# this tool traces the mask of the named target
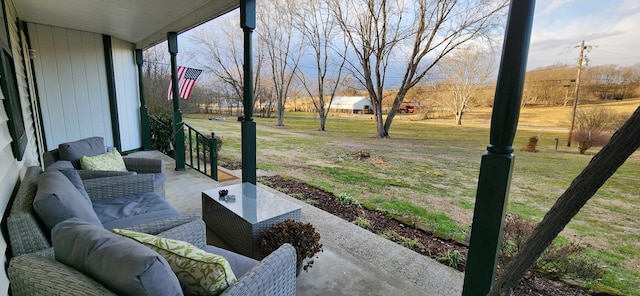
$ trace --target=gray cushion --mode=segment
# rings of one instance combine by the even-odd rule
[[[72,142],[63,143],[58,146],[59,155],[61,160],[67,160],[71,162],[75,168],[80,169],[80,160],[82,156],[93,156],[105,153],[104,141],[102,137],[91,137]]]
[[[254,259],[220,248],[210,245],[206,245],[201,249],[206,252],[218,255],[224,257],[229,263],[234,274],[236,278],[240,278],[256,265],[257,265],[258,261]]]
[[[84,184],[76,169],[72,168],[68,169],[60,170],[61,173],[66,176],[69,180],[76,188],[85,198],[90,205],[92,204],[91,200],[84,186]]]
[[[91,205],[66,176],[59,171],[54,170],[42,173],[38,178],[38,188],[33,203],[34,209],[40,219],[48,230],[52,228],[58,223],[71,218],[76,217],[82,220],[101,227],[102,225]]]
[[[56,260],[74,268],[97,281],[109,289],[121,295],[183,295],[177,278],[164,258],[149,248],[132,240],[112,233],[100,227],[75,219],[71,219],[60,223],[52,230],[52,241]]]
[[[149,192],[104,199],[98,199],[93,201],[93,209],[106,229],[119,228],[126,228],[137,225],[149,223],[174,217],[179,217],[180,213],[174,208],[157,192]]]
[[[66,160],[58,160],[46,167],[46,171],[55,170],[61,170],[65,169],[74,168],[73,164],[70,161]]]
[[[91,205],[91,200],[87,193],[82,180],[78,172],[73,166],[70,161],[64,161],[60,160],[55,162],[47,167],[45,171],[52,171],[57,170],[64,174],[78,190],[87,200]]]

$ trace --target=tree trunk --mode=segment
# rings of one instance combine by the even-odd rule
[[[277,126],[284,126],[284,104],[283,99],[280,95],[278,98],[278,102],[277,121]]]
[[[640,147],[640,106],[629,119],[613,136],[609,142],[602,149],[599,153],[595,155],[579,176],[575,178],[569,187],[561,196],[536,228],[519,252],[507,266],[501,276],[497,279],[488,295],[509,295],[511,289],[516,287],[521,278],[543,252],[586,203],[615,171]]]
[[[461,125],[461,124],[463,113],[462,111],[458,111],[457,113],[456,111],[455,120],[457,125]]]
[[[385,128],[384,122],[382,116],[382,109],[381,105],[376,105],[378,106],[374,106],[374,113],[376,125],[377,135],[378,138],[387,138],[388,136],[388,132]]]
[[[320,112],[318,112],[320,121],[320,126],[319,130],[321,131],[325,131],[327,115],[327,112],[324,112],[324,107],[322,107]]]

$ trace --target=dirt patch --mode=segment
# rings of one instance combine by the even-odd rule
[[[387,162],[383,159],[379,157],[372,157],[367,159],[368,162],[376,167],[385,169],[388,168],[392,167],[392,165]]]

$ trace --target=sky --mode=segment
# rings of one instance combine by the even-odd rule
[[[614,64],[629,66],[640,63],[640,0],[537,0],[535,8],[531,42],[527,67],[529,70],[558,63],[577,65],[580,42],[584,40],[586,45],[592,47],[586,54],[591,66]]]
[[[580,44],[583,39],[589,48],[584,52],[590,66],[614,64],[624,66],[640,65],[640,0],[537,0],[536,2],[527,69],[530,70],[555,64],[577,65]],[[204,25],[214,31],[221,25],[231,25],[220,23],[225,19],[236,20],[238,14],[235,12]],[[189,34],[184,35],[185,46],[189,47]]]

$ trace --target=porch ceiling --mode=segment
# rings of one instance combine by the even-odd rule
[[[238,7],[240,0],[111,0],[58,0],[54,1],[34,0],[15,0],[14,4],[20,20],[30,22],[109,35],[136,44],[136,48],[145,48],[165,40],[167,32],[173,31],[180,33],[221,15]]]

